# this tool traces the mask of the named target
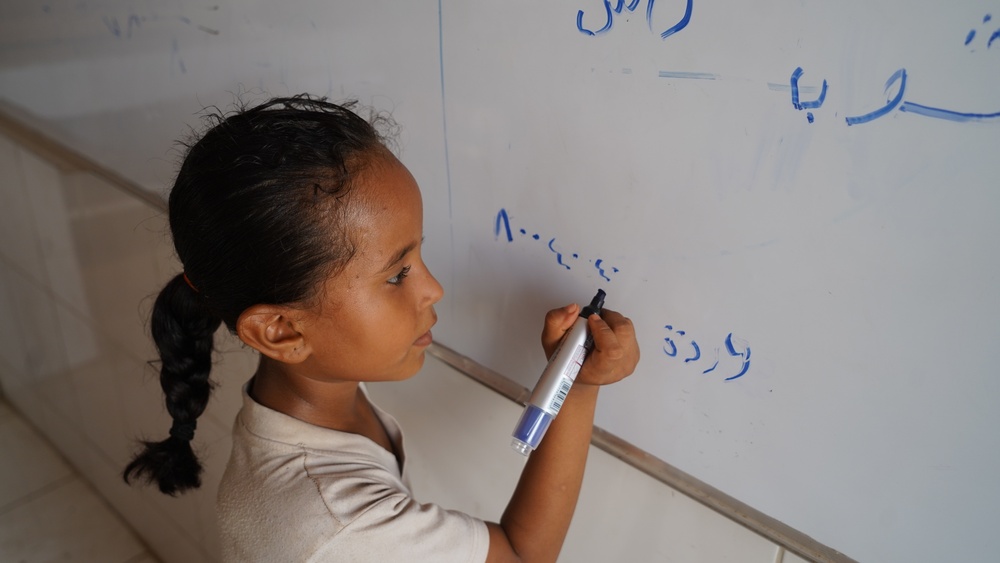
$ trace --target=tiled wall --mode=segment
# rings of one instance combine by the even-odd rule
[[[207,467],[202,490],[171,499],[151,489],[126,487],[119,476],[138,437],[164,438],[169,425],[159,392],[153,352],[144,323],[156,291],[177,271],[161,212],[85,171],[62,169],[19,146],[11,138],[0,136],[0,325],[0,383],[8,400],[38,427],[132,525],[157,555],[167,563],[217,561],[219,552],[214,519],[214,496],[229,450],[229,429],[239,403],[239,387],[253,371],[255,359],[226,335],[219,335],[223,350],[212,375],[219,385],[205,415],[200,419],[195,444]],[[423,372],[407,382],[369,386],[376,402],[397,416],[405,427],[416,492],[421,501],[433,501],[489,519],[499,518],[523,462],[508,447],[510,429],[521,408],[430,357]],[[584,489],[561,561],[653,561],[797,563],[801,560],[768,541],[592,447]]]
[[[0,381],[7,399],[57,446],[61,452],[130,523],[164,561],[212,561],[217,553],[213,512],[213,484],[218,480],[227,452],[227,437],[233,404],[215,403],[199,425],[197,444],[207,450],[207,488],[198,494],[172,499],[148,489],[126,487],[119,476],[138,437],[164,438],[170,421],[157,395],[156,371],[146,363],[154,356],[143,324],[152,291],[175,270],[164,236],[163,218],[157,210],[84,172],[60,169],[0,136],[0,319]],[[236,386],[223,383],[220,396]]]

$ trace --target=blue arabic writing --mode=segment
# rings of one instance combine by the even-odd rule
[[[740,359],[735,374],[725,378],[724,381],[731,381],[742,377],[749,371],[751,352],[749,345],[740,339],[734,339],[733,334],[729,333],[723,343],[729,356]],[[663,327],[672,333],[664,338],[663,352],[669,357],[674,358],[678,356],[678,349],[676,337],[686,336],[686,330],[675,330],[671,324]],[[692,351],[689,357],[684,358],[685,363],[700,361],[702,356],[701,348],[695,340],[687,339]],[[715,371],[718,367],[720,362],[720,348],[714,348],[714,363],[701,373],[708,374]]]
[[[630,12],[634,12],[642,0],[630,0],[627,5],[624,0],[618,0],[614,8],[609,0],[602,0],[605,13],[605,22],[601,28],[594,30],[584,27],[583,21],[585,14],[583,10],[578,11],[576,21],[578,31],[589,36],[596,36],[607,32],[613,27],[615,14],[622,14],[623,10]],[[666,30],[659,33],[661,39],[666,39],[685,28],[690,22],[694,0],[687,0],[684,14],[678,22]],[[651,32],[656,33],[653,27],[653,15],[655,0],[647,0],[646,12],[645,16]]]
[[[1000,28],[994,30],[987,41],[987,49],[991,48],[994,41],[1000,39]],[[977,34],[976,28],[972,28],[968,33],[964,42],[965,46],[969,46],[975,38]],[[992,20],[991,14],[986,14],[983,18],[982,22],[984,26]]]
[[[885,116],[895,110],[937,119],[941,119],[956,122],[985,121],[1000,118],[1000,112],[987,113],[963,112],[938,107],[934,107],[905,100],[908,75],[905,68],[899,68],[889,78],[884,85],[885,104],[869,112],[859,115],[846,117],[845,121],[848,126],[865,124]],[[802,67],[797,67],[791,75],[789,88],[792,106],[797,110],[815,109],[821,107],[826,99],[828,84],[824,78],[818,97],[814,100],[804,102],[800,98],[800,79],[803,74]],[[807,117],[809,123],[814,123],[814,114],[809,110]],[[774,90],[778,90],[777,85],[768,85]],[[891,93],[895,87],[895,94]]]
[[[573,270],[575,263],[583,260],[579,253],[570,253],[564,252],[556,241],[556,236],[548,239],[546,245],[549,251],[555,254],[556,263],[565,270]],[[516,240],[512,229],[510,216],[506,209],[501,208],[497,214],[494,223],[494,236],[496,240],[503,239],[510,244]],[[601,258],[585,260],[596,269],[601,278],[608,282],[612,281],[612,276],[620,272],[619,268],[607,264],[605,259]],[[517,230],[520,235],[535,241],[542,241],[542,236],[538,233],[534,233],[529,236],[526,229],[522,228]]]
[[[886,105],[869,113],[859,116],[845,118],[847,125],[855,125],[869,122],[887,114],[898,106],[901,102],[904,95],[907,75],[904,69],[898,69],[886,82],[884,91],[887,96],[891,87],[898,81],[900,84],[895,97],[889,99]]]
[[[904,101],[907,78],[906,70],[902,68],[893,73],[887,81],[885,87],[885,93],[888,97],[890,89],[898,82],[898,90],[895,95],[888,99],[885,105],[871,112],[857,116],[845,117],[848,126],[867,123],[886,115],[895,109],[927,117],[958,122],[983,121],[1000,118],[1000,112],[985,113],[962,112],[941,108],[933,107],[908,101]]]
[[[792,74],[790,82],[791,99],[793,106],[798,110],[813,109],[821,107],[825,100],[828,86],[827,81],[824,79],[822,83],[822,88],[818,98],[816,100],[805,102],[800,101],[799,84],[799,79],[803,73],[803,69],[798,66]],[[807,112],[807,119],[809,123],[814,123],[814,116],[812,112]]]

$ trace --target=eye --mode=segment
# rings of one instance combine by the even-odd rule
[[[411,266],[407,265],[397,275],[387,280],[388,283],[394,285],[400,285],[407,276],[411,270]]]

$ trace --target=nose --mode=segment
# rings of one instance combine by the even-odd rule
[[[424,265],[427,276],[427,281],[425,291],[425,298],[429,307],[437,303],[442,299],[444,292],[443,288],[427,267]]]

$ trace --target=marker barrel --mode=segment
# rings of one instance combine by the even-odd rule
[[[557,416],[593,343],[589,334],[587,320],[591,314],[600,312],[605,296],[604,291],[600,290],[589,306],[584,308],[553,354],[534,389],[513,433],[512,448],[523,455],[527,455],[539,445],[552,420]]]

